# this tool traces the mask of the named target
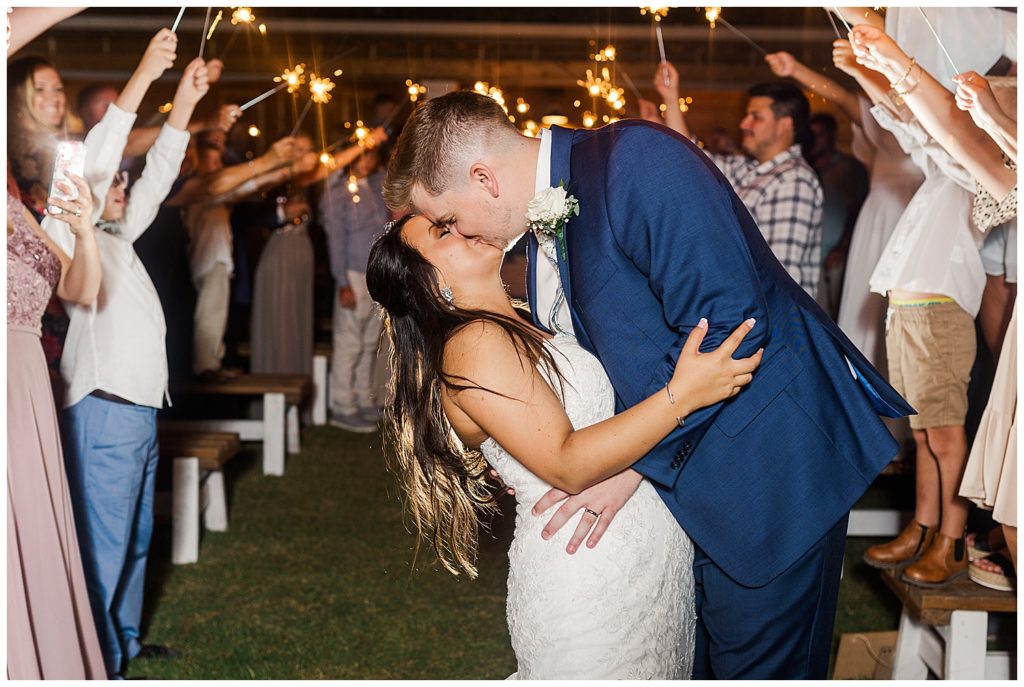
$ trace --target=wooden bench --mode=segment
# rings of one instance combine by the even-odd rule
[[[312,360],[312,406],[310,410],[310,419],[312,424],[316,426],[322,426],[327,424],[328,393],[328,379],[330,362],[332,354],[332,344],[328,342],[315,342]],[[251,358],[251,346],[249,342],[243,341],[237,345],[237,355],[244,358]]]
[[[173,461],[172,494],[172,562],[176,564],[195,563],[198,559],[201,517],[205,528],[212,531],[226,531],[228,526],[226,496],[223,468],[240,450],[240,442],[238,433],[222,432],[183,432],[166,429],[161,421],[159,436],[160,456]]]
[[[263,445],[263,474],[279,476],[284,474],[286,452],[295,454],[300,452],[299,418],[298,407],[310,390],[310,378],[305,375],[244,375],[221,381],[206,381],[191,379],[172,383],[171,394],[202,395],[252,396],[263,397],[262,419],[168,420],[163,423],[168,429],[236,432],[242,441],[261,441]]]
[[[942,589],[928,589],[909,584],[899,579],[900,570],[890,570],[881,573],[886,585],[897,595],[903,606],[894,661],[892,679],[927,679],[929,670],[941,679],[1010,679],[1015,658],[1005,651],[987,652],[988,613],[993,612],[1016,612],[1016,593],[995,591],[981,586],[964,577]]]

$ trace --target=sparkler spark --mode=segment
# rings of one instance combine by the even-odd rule
[[[251,137],[255,138],[260,136],[261,132],[259,128],[255,125],[250,125],[248,128],[248,133]]]
[[[424,95],[427,89],[420,84],[409,79],[406,80],[407,92],[411,102],[416,102],[420,96]]]
[[[594,53],[589,57],[596,62],[611,62],[616,60],[616,48],[610,44],[603,49]]]
[[[234,25],[242,23],[243,24],[250,24],[256,19],[250,7],[234,7],[231,18],[231,23]]]
[[[263,37],[266,37],[267,33],[267,29],[266,25],[267,24],[261,23],[258,28],[258,29],[260,33]]]
[[[274,81],[287,84],[288,93],[295,93],[306,81],[304,74],[305,70],[305,64],[298,64],[292,69],[287,68],[278,76],[274,77]]]
[[[329,77],[319,77],[314,73],[310,73],[309,87],[313,103],[326,104],[331,100],[332,96],[329,92],[335,88],[335,84]]]
[[[714,29],[716,25],[716,22],[721,14],[722,7],[705,7],[705,19],[710,23],[710,28]]]
[[[640,11],[641,15],[651,14],[654,21],[659,22],[661,21],[662,17],[666,16],[670,8],[669,6],[641,6]]]

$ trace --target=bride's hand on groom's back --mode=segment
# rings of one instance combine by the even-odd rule
[[[753,375],[762,360],[763,348],[748,358],[734,359],[733,355],[756,322],[753,318],[746,320],[726,339],[715,350],[702,353],[699,349],[708,330],[708,322],[703,318],[689,334],[678,359],[673,376],[669,383],[672,399],[678,398],[687,403],[686,414],[700,408],[709,406],[737,395],[741,389],[752,381]]]

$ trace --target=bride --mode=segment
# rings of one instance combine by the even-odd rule
[[[737,361],[730,357],[755,322],[746,320],[715,352],[698,352],[708,325],[703,319],[689,336],[666,389],[614,416],[614,391],[599,361],[567,335],[550,336],[519,317],[499,278],[503,251],[482,242],[460,238],[421,216],[409,215],[389,225],[371,249],[367,274],[370,296],[384,308],[386,329],[393,345],[392,372],[393,401],[387,410],[388,430],[412,518],[447,570],[474,576],[479,516],[495,507],[485,476],[490,464],[518,496],[515,537],[509,552],[507,616],[520,679],[677,679],[691,676],[695,623],[692,544],[647,481],[621,510],[599,546],[570,555],[564,549],[574,527],[562,528],[552,539],[541,539],[544,518],[523,505],[535,502],[552,486],[574,494],[629,467],[699,408],[733,397],[751,380],[762,353]],[[585,510],[577,518],[598,518],[598,512]]]

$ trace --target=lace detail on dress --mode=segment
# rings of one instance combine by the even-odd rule
[[[23,215],[23,206],[20,200],[8,191],[7,202],[7,213],[15,232],[7,236],[7,323],[9,327],[14,326],[40,330],[42,315],[60,278],[61,266],[59,258],[31,228]]]
[[[579,513],[550,540],[544,541],[539,534],[553,511],[533,517],[531,507],[550,487],[489,438],[480,449],[508,486],[515,487],[517,503],[515,536],[509,551],[507,614],[511,638],[518,664],[517,679],[687,679],[692,671],[694,634],[696,625],[692,568],[693,546],[650,483],[646,480],[618,514],[596,549],[582,548],[572,556],[564,551],[580,517]],[[610,417],[614,412],[614,391],[600,363],[570,336],[559,336],[548,342],[565,382],[552,381],[574,427],[580,428]]]
[[[1013,219],[1017,213],[1017,189],[1016,184],[1011,190],[1001,201],[996,202],[994,198],[982,185],[978,184],[973,204],[972,215],[975,226],[982,232]],[[1016,170],[1016,163],[1003,153],[1004,165],[1011,170]]]

